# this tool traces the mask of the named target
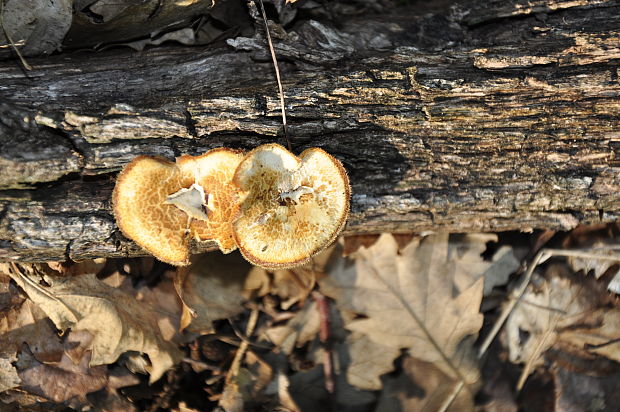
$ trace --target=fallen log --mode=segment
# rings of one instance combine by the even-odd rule
[[[312,20],[299,23],[293,31],[276,33],[275,45],[281,64],[293,150],[298,153],[308,147],[320,146],[343,162],[350,175],[352,186],[352,211],[345,233],[450,231],[457,232],[548,229],[567,230],[583,223],[608,222],[620,218],[620,2],[600,0],[523,2],[516,1],[458,2],[429,13],[410,7],[341,21],[339,27]],[[261,30],[252,38],[229,39],[227,47],[160,47],[138,53],[118,48],[98,53],[76,52],[28,60],[35,70],[23,72],[16,60],[0,61],[0,259],[29,261],[141,255],[142,251],[120,234],[111,212],[110,199],[115,174],[134,157],[141,154],[175,157],[185,153],[194,155],[219,146],[247,149],[266,142],[283,142],[277,91]],[[211,248],[212,244],[193,245],[195,251]]]

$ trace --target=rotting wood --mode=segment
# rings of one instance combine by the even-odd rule
[[[374,15],[344,22],[339,31],[317,22],[305,22],[295,34],[274,40],[284,73],[287,108],[294,151],[319,145],[341,160],[350,173],[353,191],[351,216],[345,233],[446,231],[459,232],[574,228],[579,223],[608,222],[620,218],[620,1],[577,1],[531,2],[529,11],[517,2],[492,2],[482,9],[477,2],[467,2],[431,15],[400,10],[398,15]],[[263,143],[282,140],[277,94],[265,45],[261,40],[238,38],[229,42],[237,49],[161,48],[139,53],[113,49],[99,54],[76,53],[29,60],[35,69],[25,75],[13,60],[0,65],[0,259],[35,260],[137,255],[143,253],[119,234],[111,214],[110,199],[115,173],[134,156],[145,153],[172,158],[183,153],[196,154],[221,145],[247,149]],[[195,251],[211,247],[197,244]]]

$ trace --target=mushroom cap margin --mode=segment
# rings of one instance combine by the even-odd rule
[[[349,213],[351,189],[346,171],[340,162],[321,148],[309,148],[297,157],[278,144],[268,144],[257,147],[247,154],[235,173],[234,182],[245,195],[241,208],[240,217],[232,224],[235,240],[242,254],[253,264],[268,268],[287,268],[296,266],[309,262],[310,258],[332,244],[344,227]],[[313,192],[298,204],[277,205],[282,191],[293,190],[299,185],[311,185]],[[267,220],[261,223],[261,219]]]

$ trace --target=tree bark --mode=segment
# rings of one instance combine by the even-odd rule
[[[274,31],[276,48],[281,64],[293,150],[298,153],[308,147],[320,146],[342,161],[351,176],[352,211],[345,233],[449,231],[456,232],[549,229],[568,230],[581,223],[610,222],[620,217],[620,2],[608,0],[521,1],[459,2],[428,13],[414,4],[388,13],[348,18],[336,28],[326,22],[306,21],[287,33]],[[0,259],[31,261],[136,255],[144,253],[118,232],[109,201],[116,173],[137,154],[161,155],[171,159],[183,153],[197,154],[218,146],[248,149],[270,141],[284,143],[272,67],[260,28],[254,38],[230,39],[226,48],[156,48],[140,53],[117,48],[99,53],[78,52],[28,60],[35,70],[23,73],[16,61],[0,61]],[[209,243],[194,246],[194,252],[213,246]]]

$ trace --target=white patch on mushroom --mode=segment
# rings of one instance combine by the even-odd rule
[[[314,193],[314,188],[307,186],[301,185],[296,188],[292,190],[281,192],[279,195],[279,201],[286,203],[292,203],[296,205],[300,203],[301,196]]]
[[[184,188],[173,194],[169,195],[164,203],[174,205],[191,217],[195,219],[207,221],[208,217],[207,197],[202,186],[195,183],[188,188]]]

